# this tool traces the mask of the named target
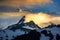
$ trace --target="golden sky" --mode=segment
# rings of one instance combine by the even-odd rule
[[[0,16],[3,16],[5,18],[15,17],[19,17],[25,15],[25,22],[28,22],[32,20],[33,21],[39,26],[42,28],[46,27],[52,23],[55,24],[60,24],[60,16],[56,16],[45,13],[41,12],[40,13],[36,13],[24,12],[9,12],[5,13],[5,12],[1,14],[0,12]]]

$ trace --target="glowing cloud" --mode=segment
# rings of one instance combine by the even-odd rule
[[[0,11],[0,16],[3,16],[8,18],[11,17],[18,17],[23,16],[30,13],[26,12],[3,12],[1,13]]]
[[[52,23],[55,24],[60,24],[60,17],[56,17],[51,15],[49,15],[45,13],[39,12],[41,13],[35,14],[27,14],[25,20],[27,22],[34,21],[38,26],[42,28],[46,27]]]
[[[12,12],[2,13],[1,12],[0,17],[3,16],[4,16],[4,18],[16,17],[20,17],[25,15],[25,22],[27,22],[34,21],[36,25],[37,24],[40,28],[45,28],[46,27],[52,23],[55,24],[60,24],[60,16],[51,15],[46,13],[41,12],[39,13],[35,13],[25,12],[21,11],[23,12]]]

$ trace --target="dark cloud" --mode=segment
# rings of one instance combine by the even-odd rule
[[[0,2],[4,2],[6,0],[0,0]]]

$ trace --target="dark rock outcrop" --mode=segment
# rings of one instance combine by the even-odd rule
[[[60,35],[58,34],[56,34],[56,40],[60,40]]]
[[[41,34],[35,30],[30,31],[28,34],[21,35],[14,38],[16,39],[13,40],[40,40]]]

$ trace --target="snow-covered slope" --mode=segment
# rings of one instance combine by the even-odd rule
[[[38,25],[36,25],[33,21],[31,21],[27,23],[24,23],[24,17],[19,22],[13,25],[7,26],[9,27],[3,30],[0,31],[0,40],[11,40],[11,39],[14,39],[16,37],[20,35],[22,35],[25,34],[25,31],[27,35],[31,30],[35,30],[41,34],[40,40],[49,40],[50,39],[50,40],[56,40],[56,37],[58,34],[59,38],[60,38],[60,27],[57,26],[53,26],[51,25],[51,27],[43,28],[42,29],[38,27]],[[32,40],[32,39],[31,39]],[[58,40],[58,39],[57,40]],[[59,40],[60,40],[60,39]]]

